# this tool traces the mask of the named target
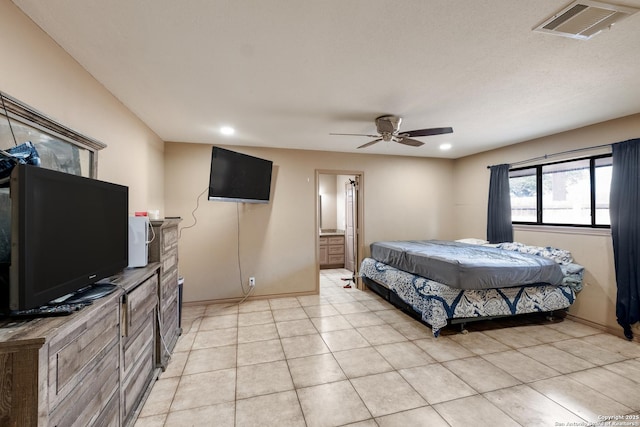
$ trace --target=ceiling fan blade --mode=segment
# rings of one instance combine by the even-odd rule
[[[421,141],[404,137],[400,138],[398,138],[396,142],[406,145],[410,146],[417,147],[424,145],[425,144]]]
[[[440,128],[433,128],[416,130],[404,132],[404,130],[401,134],[402,136],[415,137],[427,136],[438,135],[442,134],[453,133],[453,129],[450,127],[442,127]]]
[[[360,146],[356,148],[358,148],[358,149],[367,147],[372,145],[380,141],[382,141],[382,138],[377,138],[379,139],[376,139]]]
[[[372,138],[377,138],[380,136],[378,135],[360,134],[342,133],[331,133],[328,135],[349,136],[364,136]]]

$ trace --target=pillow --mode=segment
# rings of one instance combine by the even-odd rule
[[[487,243],[490,243],[486,240],[479,239],[473,238],[462,238],[464,239],[459,239],[455,241],[457,242],[466,243],[468,244],[483,245]]]

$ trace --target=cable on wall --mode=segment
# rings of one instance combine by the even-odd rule
[[[200,200],[201,196],[207,192],[209,187],[206,187],[198,196],[196,200],[196,207],[192,210],[191,215],[193,219],[193,223],[191,225],[180,228],[178,239],[180,239],[183,230],[195,227],[198,221],[197,222],[197,218],[195,215],[196,212],[199,207]]]
[[[239,274],[240,286],[242,291],[243,299],[240,303],[242,303],[251,293],[253,289],[250,287],[249,291],[245,291],[244,285],[243,278],[241,263],[240,236],[241,238],[240,231],[240,216],[239,207],[240,203],[236,203],[237,229],[237,262]]]
[[[240,286],[242,294],[242,299],[238,302],[228,306],[229,307],[241,304],[250,296],[255,288],[253,286],[246,292],[243,282],[243,277],[241,263],[241,255],[240,240],[241,236],[240,229],[240,214],[239,207],[240,203],[236,203],[236,212],[237,234],[237,263],[239,275]],[[193,219],[193,223],[188,226],[182,227],[179,232],[178,238],[180,240],[183,230],[195,227],[197,224],[198,220],[195,214],[200,205],[200,198],[208,191],[209,187],[207,186],[198,196],[196,200],[196,207],[192,210],[191,215]]]

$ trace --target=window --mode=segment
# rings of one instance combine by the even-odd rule
[[[537,220],[537,195],[536,172],[536,168],[523,169],[510,171],[509,175],[509,179],[511,199],[512,221],[517,222],[522,222],[535,223]]]
[[[611,155],[605,155],[510,170],[509,176],[512,214],[512,222],[517,223],[547,225],[560,225],[594,227],[609,227],[609,194],[612,164]]]
[[[612,156],[608,156],[595,159],[595,182],[594,189],[595,195],[594,199],[595,204],[594,208],[595,214],[595,225],[606,225],[610,226],[609,204],[609,200],[612,172]]]

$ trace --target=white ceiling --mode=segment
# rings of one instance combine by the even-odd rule
[[[571,2],[554,0],[306,0],[13,0],[21,9],[125,105],[165,141],[273,147],[455,158],[640,112],[640,12],[586,42],[535,32],[531,29]],[[358,151],[356,147],[371,140],[365,137],[332,136],[328,133],[375,133],[374,118],[387,113],[403,116],[402,130],[452,126],[454,134],[419,138],[426,144],[418,149],[386,141]],[[238,132],[227,139],[218,133],[221,125],[232,125]],[[447,153],[437,148],[444,141],[454,145]],[[640,7],[640,0],[623,0],[625,6]]]

